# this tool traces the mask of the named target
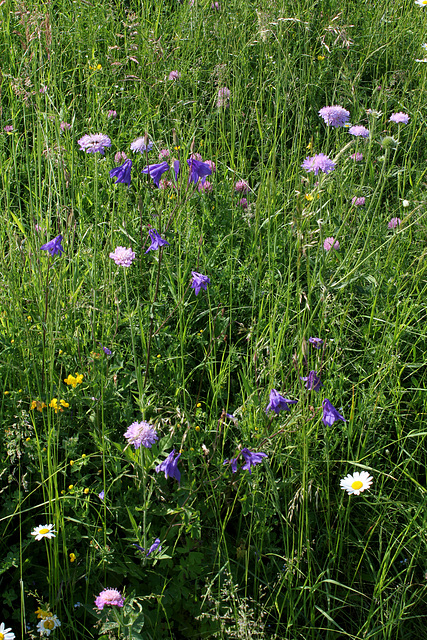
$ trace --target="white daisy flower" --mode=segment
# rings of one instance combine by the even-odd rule
[[[35,540],[39,541],[43,538],[49,538],[55,537],[56,531],[53,529],[54,525],[52,524],[45,524],[47,525],[35,527],[33,531],[32,530],[31,535],[35,536]]]
[[[3,640],[13,640],[15,639],[15,635],[12,631],[11,633],[11,628],[5,628],[5,624],[1,622],[0,627],[0,639]]]
[[[41,636],[49,636],[51,632],[58,627],[62,625],[56,615],[53,615],[48,617],[41,619],[37,625],[37,628]]]
[[[427,6],[427,0],[415,0],[415,4],[416,4],[423,7],[423,6]]]
[[[341,488],[346,490],[350,494],[358,495],[370,487],[372,483],[373,479],[368,472],[364,471],[360,472],[355,471],[353,475],[349,474],[344,478],[340,480],[340,484]]]

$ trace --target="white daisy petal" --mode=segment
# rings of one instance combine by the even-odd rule
[[[54,529],[54,524],[46,524],[46,525],[35,527],[31,534],[31,535],[35,536],[35,541],[39,541],[43,538],[47,538],[51,539],[52,537],[56,537],[55,533],[57,533]]]

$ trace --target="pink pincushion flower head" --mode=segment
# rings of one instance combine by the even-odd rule
[[[349,134],[354,135],[352,136],[359,137],[368,138],[369,136],[369,130],[363,126],[353,126],[349,128]]]
[[[121,594],[117,589],[107,588],[102,591],[95,599],[95,604],[98,609],[101,610],[106,606],[114,606],[123,607],[125,600]]]
[[[323,246],[326,251],[330,251],[331,249],[338,250],[339,250],[339,242],[337,241],[332,237],[329,237],[325,239]]]
[[[115,261],[116,265],[126,267],[130,267],[132,263],[136,256],[135,255],[131,248],[126,248],[121,246],[117,246],[115,251],[109,254],[109,257]]]
[[[365,197],[356,197],[356,196],[352,198],[352,205],[355,206],[364,206],[365,204]]]
[[[327,155],[321,153],[311,157],[307,157],[304,161],[301,166],[306,172],[313,172],[317,176],[320,170],[321,171],[326,174],[330,173],[335,169],[336,165]]]
[[[389,229],[393,229],[397,227],[401,224],[401,219],[396,217],[394,217],[389,221],[388,226]]]
[[[168,79],[171,81],[175,80],[179,80],[181,76],[181,73],[179,72],[180,71],[174,70],[169,73]]]
[[[390,122],[407,124],[408,123],[410,119],[409,115],[408,115],[403,112],[396,112],[398,113],[394,113],[391,115],[389,120]]]
[[[247,182],[243,180],[240,180],[236,182],[235,187],[235,191],[242,193],[248,193],[250,188],[248,183]]]
[[[332,106],[326,106],[319,110],[319,116],[321,116],[326,124],[335,128],[343,127],[348,122],[350,115],[349,111],[338,105]]]
[[[110,138],[106,135],[100,133],[98,134],[85,135],[77,141],[80,146],[80,150],[85,151],[88,153],[94,153],[98,152],[104,155],[105,148],[111,146],[111,142]]]

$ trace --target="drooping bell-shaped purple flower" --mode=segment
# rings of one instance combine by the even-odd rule
[[[328,399],[324,399],[322,404],[323,410],[323,416],[322,420],[325,426],[332,426],[335,421],[338,420],[346,421],[344,417],[338,412]]]
[[[260,452],[252,452],[246,448],[242,448],[241,453],[245,459],[245,463],[246,464],[242,465],[242,470],[248,470],[251,474],[251,467],[261,462],[263,457],[268,457],[267,454]]]
[[[160,236],[156,229],[149,229],[149,234],[151,239],[151,243],[150,247],[144,252],[147,253],[151,250],[157,250],[162,246],[166,245],[170,246],[168,242]]]
[[[157,466],[155,468],[156,473],[165,472],[165,478],[171,477],[175,478],[179,483],[181,476],[179,469],[177,467],[178,461],[181,455],[180,452],[175,458],[175,450],[173,450],[164,461]]]
[[[178,181],[178,177],[180,169],[180,162],[177,160],[175,160],[173,164],[174,168],[175,176],[175,180]]]
[[[290,411],[289,405],[297,403],[297,400],[290,400],[285,398],[280,394],[278,393],[276,389],[272,389],[269,396],[269,403],[266,409],[267,414],[269,410],[273,410],[277,414],[282,410]]]
[[[117,177],[115,184],[120,183],[124,183],[129,186],[131,182],[131,176],[132,160],[128,159],[121,165],[111,170],[110,170],[109,174],[111,178]]]
[[[311,390],[318,392],[322,386],[323,386],[319,376],[317,375],[316,371],[312,370],[313,371],[310,371],[307,377],[300,377],[301,380],[306,382],[305,387],[306,389]]]
[[[45,250],[49,252],[50,256],[54,256],[59,253],[61,256],[64,251],[61,243],[63,238],[62,234],[57,236],[57,237],[41,246],[40,249]]]
[[[159,184],[162,174],[168,170],[169,170],[169,165],[165,160],[163,163],[150,165],[146,167],[145,166],[141,173],[148,174],[148,172],[151,178],[152,178],[155,185],[159,188]]]
[[[197,183],[200,178],[202,185],[205,181],[207,176],[212,174],[211,168],[205,163],[195,159],[191,158],[186,161],[190,169],[189,182]]]
[[[197,296],[201,289],[207,290],[207,286],[211,282],[209,277],[201,274],[197,272],[192,271],[193,280],[192,281],[191,287],[195,289],[195,295]]]

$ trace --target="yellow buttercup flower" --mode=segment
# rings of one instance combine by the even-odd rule
[[[64,381],[66,384],[71,386],[74,388],[78,385],[76,384],[81,384],[83,380],[83,375],[81,374],[77,374],[76,372],[75,377],[70,374],[69,375]]]
[[[74,553],[70,553],[69,556],[70,562],[74,562],[76,559],[76,555]]]

